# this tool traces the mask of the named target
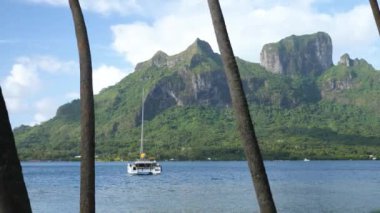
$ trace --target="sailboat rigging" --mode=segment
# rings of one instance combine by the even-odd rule
[[[143,147],[144,143],[144,103],[145,105],[144,96],[144,88],[142,91],[142,103],[141,124],[141,128],[140,149],[140,158],[134,162],[130,162],[127,166],[127,170],[128,174],[137,175],[154,175],[161,174],[162,169],[160,164],[154,160],[145,159],[145,155]]]

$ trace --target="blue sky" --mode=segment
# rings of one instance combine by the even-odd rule
[[[0,0],[0,27],[0,85],[6,100],[12,126],[16,127],[22,124],[33,125],[46,121],[54,116],[58,106],[79,97],[79,80],[78,60],[74,30],[67,0]],[[81,0],[90,40],[93,62],[94,90],[97,94],[101,89],[116,83],[133,71],[136,63],[149,59],[156,51],[161,50],[169,54],[174,54],[183,50],[197,38],[208,41],[216,52],[217,48],[206,0]],[[334,47],[333,58],[335,64],[344,53],[349,53],[352,58],[364,58],[376,68],[380,70],[380,61],[376,59],[380,56],[380,39],[377,32],[368,1],[357,0],[221,0],[222,6],[235,54],[244,59],[258,63],[261,49],[265,43],[277,41],[282,38],[294,34],[298,35],[324,31],[331,35]]]

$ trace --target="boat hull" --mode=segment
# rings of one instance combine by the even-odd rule
[[[133,175],[157,175],[161,174],[162,169],[160,165],[154,161],[155,162],[149,161],[136,161],[138,162],[128,163],[127,168],[127,170],[128,174]]]

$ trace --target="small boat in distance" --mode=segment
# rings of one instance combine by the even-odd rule
[[[162,169],[160,164],[154,160],[148,159],[145,158],[145,154],[143,150],[143,134],[144,128],[143,130],[144,118],[144,89],[142,92],[142,112],[141,129],[140,150],[140,159],[136,160],[135,162],[131,162],[127,164],[127,170],[128,174],[135,175],[156,175],[161,174]]]
[[[135,175],[156,175],[161,174],[162,169],[160,164],[154,160],[144,159],[145,158],[140,158],[134,162],[128,163],[127,170],[128,174]]]
[[[305,163],[306,162],[310,161],[310,159],[306,158],[304,158]]]

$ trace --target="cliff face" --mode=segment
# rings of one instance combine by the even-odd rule
[[[358,59],[352,60],[348,54],[343,54],[345,55],[342,55],[338,63],[338,67],[341,69],[336,69],[332,75],[331,73],[331,77],[327,78],[324,83],[324,84],[321,88],[321,92],[323,96],[327,93],[330,92],[339,92],[339,91],[352,89],[354,86],[354,79],[357,75],[355,71],[348,69],[351,67],[356,67],[359,63]]]
[[[379,141],[380,111],[380,73],[363,59],[351,59],[347,54],[343,55],[337,66],[332,66],[331,53],[331,40],[326,33],[317,33],[312,35],[288,37],[277,43],[268,44],[263,48],[261,65],[236,58],[248,103],[252,106],[253,119],[259,129],[260,137],[269,144],[266,148],[278,146],[278,150],[270,150],[266,153],[280,153],[278,159],[294,158],[293,154],[288,156],[283,156],[285,144],[289,144],[288,150],[296,151],[294,142],[301,141],[306,143],[318,141],[326,145],[326,138],[336,138],[328,142],[341,144],[354,136],[361,145],[363,140],[373,145]],[[97,153],[103,159],[108,159],[109,155],[134,159],[140,135],[142,89],[144,89],[146,132],[147,140],[153,139],[156,145],[146,146],[148,152],[161,153],[162,159],[203,159],[206,150],[218,157],[234,153],[239,157],[241,153],[235,152],[233,143],[239,143],[232,113],[229,107],[231,103],[229,91],[220,56],[212,50],[209,44],[198,39],[181,53],[170,56],[160,50],[150,59],[137,65],[135,71],[115,85],[101,91],[95,98]],[[20,127],[15,132],[21,156],[25,159],[70,159],[78,153],[80,106],[79,99],[60,106],[55,117],[43,124],[32,127]],[[273,143],[277,137],[286,143]],[[305,150],[299,155],[304,158]],[[337,157],[334,151],[330,156]],[[353,151],[350,143],[349,150]]]
[[[167,109],[174,106],[188,106],[195,105],[219,107],[223,107],[231,104],[229,92],[225,74],[222,70],[221,60],[218,54],[214,53],[210,46],[207,42],[198,39],[184,51],[174,56],[168,56],[164,53],[159,51],[153,58],[140,64],[136,68],[137,73],[145,69],[151,69],[153,65],[158,68],[172,70],[173,73],[159,80],[148,93],[146,100],[146,119],[154,118],[158,114]],[[140,114],[136,118],[136,122],[139,122]]]
[[[380,90],[380,77],[379,72],[374,69],[368,62],[363,59],[351,59],[348,54],[341,55],[341,57],[337,65],[327,70],[320,76],[318,80],[321,96],[324,100],[335,101],[333,102],[344,104],[350,104],[368,108],[378,112],[379,99],[377,97]]]
[[[263,46],[260,56],[261,65],[271,72],[291,76],[301,75],[303,76],[310,75],[315,76],[319,75],[324,71],[333,65],[332,58],[332,44],[330,36],[327,33],[319,32],[314,34],[298,36],[293,35],[283,39],[276,43],[270,43]]]
[[[291,108],[308,103],[316,103],[322,99],[332,100],[343,103],[354,103],[352,97],[346,96],[346,91],[357,88],[361,88],[365,82],[373,82],[375,78],[367,80],[360,76],[371,70],[368,75],[372,75],[373,69],[368,63],[361,59],[351,59],[348,54],[344,54],[336,66],[332,66],[332,47],[331,40],[328,34],[320,32],[315,34],[300,36],[290,36],[276,43],[266,44],[261,53],[261,65],[247,62],[238,58],[237,59],[245,91],[249,102],[272,106],[278,106],[284,108]],[[151,120],[169,108],[180,106],[200,106],[222,108],[232,105],[226,78],[219,54],[215,53],[207,42],[197,39],[187,49],[180,53],[170,56],[160,50],[150,59],[137,65],[134,73],[119,84],[99,95],[96,102],[98,107],[102,106],[107,113],[98,115],[111,119],[106,116],[108,112],[117,111],[123,109],[131,121],[128,125],[133,126],[139,125],[141,120],[141,89],[145,88],[145,119]],[[57,112],[57,117],[68,120],[74,120],[79,118],[79,101],[73,101],[72,103],[61,106]],[[368,83],[370,89],[377,83]],[[301,78],[292,78],[296,76]]]

